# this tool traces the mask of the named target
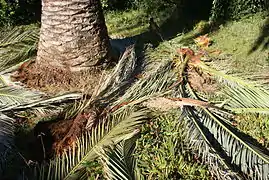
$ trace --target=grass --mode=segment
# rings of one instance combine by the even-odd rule
[[[269,50],[263,50],[260,48],[256,51],[250,54],[249,53],[253,45],[259,36],[262,28],[265,22],[265,15],[262,13],[261,13],[242,19],[243,20],[229,22],[224,25],[221,25],[218,30],[209,33],[209,37],[212,39],[213,43],[209,48],[208,51],[215,50],[220,50],[222,54],[214,56],[214,60],[212,64],[216,66],[219,69],[223,69],[231,74],[250,74],[254,73],[257,75],[264,75],[268,72],[269,68],[269,64],[268,57]],[[176,49],[183,46],[194,47],[194,43],[193,39],[202,33],[202,29],[197,28],[199,22],[192,31],[186,32],[181,33],[168,42],[163,42],[158,48],[153,51],[149,53],[155,59],[162,59],[174,53]]]
[[[245,73],[243,74],[258,73],[263,74],[267,73],[269,69],[268,56],[268,50],[264,50],[259,49],[251,54],[248,54],[254,43],[259,36],[260,30],[263,26],[265,22],[264,14],[260,13],[252,16],[251,17],[247,17],[239,21],[228,22],[226,25],[221,26],[219,30],[209,35],[214,42],[210,49],[217,49],[223,51],[224,55],[229,56],[228,61],[217,61],[216,63],[220,67],[222,66],[226,68],[228,64],[229,73]]]
[[[133,36],[143,33],[143,32],[147,31],[148,25],[148,20],[147,16],[145,12],[141,10],[130,10],[128,11],[118,11],[110,12],[105,15],[106,22],[109,34],[111,38],[121,38]]]

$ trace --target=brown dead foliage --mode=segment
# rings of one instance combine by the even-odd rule
[[[54,124],[51,124],[49,128],[54,139],[53,148],[54,152],[55,152],[58,154],[68,147],[70,147],[75,141],[76,143],[76,138],[81,136],[81,134],[85,131],[85,127],[87,122],[87,116],[88,115],[80,113],[82,114],[78,114],[76,118],[72,120],[63,120],[58,122]]]
[[[213,93],[217,91],[218,90],[218,86],[216,81],[212,78],[210,74],[202,72],[200,72],[197,68],[191,67],[192,68],[188,68],[188,80],[189,82],[191,87],[195,90],[199,92],[208,93]]]
[[[94,109],[90,109],[92,110],[87,110],[87,112],[79,113],[74,119],[64,120],[60,120],[56,122],[47,124],[48,125],[42,129],[47,129],[52,137],[53,140],[52,145],[52,149],[49,151],[58,154],[60,154],[69,147],[73,145],[77,140],[77,138],[81,136],[86,130],[90,130],[92,128],[97,124],[100,118],[97,114],[100,114]],[[87,129],[86,129],[86,125],[88,122],[90,118],[91,127]]]
[[[18,69],[12,76],[12,80],[22,82],[26,86],[30,88],[37,89],[46,93],[50,95],[71,91],[81,92],[89,94],[93,93],[93,92],[99,84],[104,72],[101,68],[94,67],[86,71],[80,72],[72,72],[66,68],[59,68],[37,63],[33,61],[28,61],[30,62],[23,63]],[[48,156],[55,153],[59,154],[69,147],[86,131],[86,126],[88,131],[95,126],[99,120],[99,111],[95,108],[85,110],[77,115],[74,119],[60,120],[56,122],[50,122],[44,123],[39,125],[39,130],[36,130],[38,134],[43,133],[47,135],[43,137],[45,138],[50,136],[52,140],[45,146],[46,152],[45,152]]]
[[[42,64],[28,62],[21,65],[21,66],[12,76],[13,81],[19,81],[26,85],[27,87],[40,90],[49,94],[56,94],[60,92],[75,91],[91,93],[98,84],[103,72],[101,68],[94,67],[86,71],[80,72],[72,72],[66,68],[60,68],[49,66]]]
[[[193,49],[187,48],[180,48],[176,51],[180,54],[188,58],[188,65],[186,69],[188,78],[188,81],[193,89],[199,92],[208,93],[213,93],[217,91],[218,90],[218,86],[216,81],[212,78],[210,74],[200,71],[199,70],[196,66],[200,64],[203,61],[201,60],[208,52],[204,50],[201,50],[195,53]],[[201,41],[204,41],[209,42],[209,38],[208,40],[206,35],[202,37]]]

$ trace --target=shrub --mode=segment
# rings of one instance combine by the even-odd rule
[[[15,25],[28,24],[30,23],[39,21],[41,16],[41,1],[39,0],[26,0],[22,1],[14,0],[0,0],[0,24],[1,26],[8,25]]]
[[[225,19],[236,19],[240,18],[245,15],[254,13],[262,11],[267,10],[269,6],[268,0],[243,0],[245,1],[239,0],[215,0],[214,2],[213,0],[213,5],[212,9],[211,18],[212,20]]]
[[[162,11],[168,10],[169,8],[171,13],[171,9],[172,9],[183,0],[173,0],[169,1],[163,0],[135,0],[134,4],[135,4],[136,7],[140,9],[144,9],[148,14],[155,15]]]
[[[149,180],[156,179],[193,179],[197,180],[201,179],[205,180],[210,179],[210,174],[206,166],[200,165],[196,160],[195,162],[193,156],[185,145],[183,131],[184,127],[179,123],[179,116],[181,115],[175,112],[171,112],[170,114],[163,114],[159,116],[157,114],[157,118],[142,127],[141,137],[138,139],[137,146],[136,157],[138,161],[138,166],[144,178]]]

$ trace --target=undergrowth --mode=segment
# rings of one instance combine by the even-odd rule
[[[257,114],[242,114],[244,115],[237,116],[236,120],[237,124],[237,128],[256,139],[259,143],[269,149],[269,117],[265,115]]]
[[[143,126],[142,130],[141,135],[137,143],[137,147],[136,156],[138,160],[138,165],[141,169],[141,173],[145,178],[149,180],[160,179],[191,179],[195,180],[202,179],[210,179],[210,175],[206,167],[198,163],[199,160],[195,159],[193,155],[186,149],[183,139],[182,132],[183,132],[182,127],[179,122],[179,109],[178,112],[168,113],[164,115],[159,115]]]

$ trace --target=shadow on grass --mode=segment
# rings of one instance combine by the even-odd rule
[[[199,22],[203,20],[208,21],[210,17],[211,13],[212,4],[213,0],[207,0],[201,1],[193,0],[189,0],[181,4],[177,4],[173,10],[170,14],[170,16],[166,19],[165,20],[160,18],[163,22],[160,26],[160,31],[162,36],[160,39],[159,35],[158,35],[153,32],[148,31],[143,33],[133,37],[138,38],[141,44],[150,43],[155,47],[159,45],[159,43],[163,41],[164,40],[168,40],[172,39],[178,35],[178,34],[183,32],[187,32],[193,29],[194,26]],[[126,29],[120,29],[121,31],[139,27],[140,25],[141,24],[136,24],[131,26]],[[199,34],[193,36],[199,36],[200,34],[204,34],[208,32],[210,30],[207,28],[202,30]],[[128,37],[128,39],[130,38],[132,37]]]
[[[253,44],[251,48],[248,53],[249,55],[256,51],[258,48],[262,47],[262,50],[266,50],[269,46],[269,18],[268,16],[263,26],[260,31],[260,33],[258,37],[254,43]]]
[[[111,39],[110,41],[112,45],[113,50],[119,57],[125,50],[125,48],[135,43],[137,48],[141,51],[136,53],[139,54],[143,51],[143,47],[144,47],[149,43],[153,45],[153,47],[157,47],[162,41],[170,40],[174,38],[179,34],[188,32],[194,29],[196,24],[201,21],[208,21],[211,15],[212,4],[213,0],[195,1],[197,0],[190,0],[181,5],[177,5],[170,14],[170,15],[160,26],[160,31],[162,38],[159,34],[152,32],[148,27],[147,31],[137,35],[120,39]],[[213,24],[201,29],[196,33],[185,38],[182,43],[191,43],[195,37],[217,30],[217,29],[211,27],[217,27]],[[139,24],[136,24],[129,27],[126,30],[139,27]]]

